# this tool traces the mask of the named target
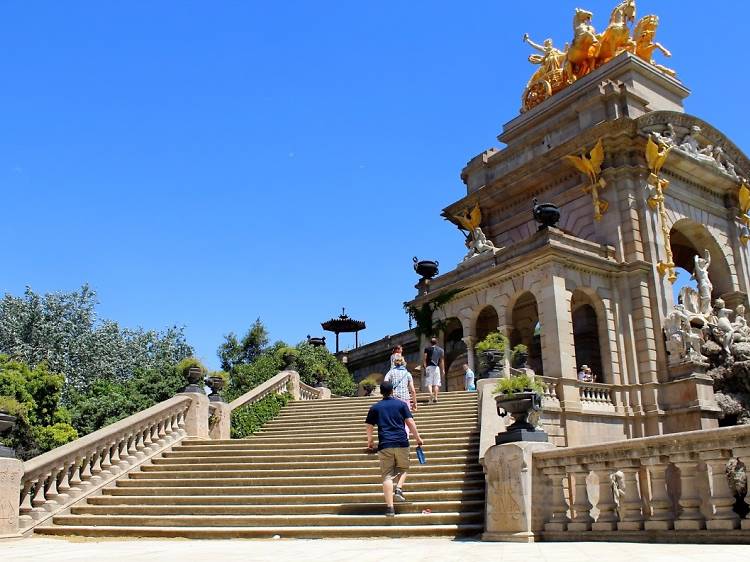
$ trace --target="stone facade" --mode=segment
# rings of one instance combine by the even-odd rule
[[[626,52],[553,97],[507,123],[498,139],[508,145],[502,149],[490,149],[470,160],[461,174],[467,194],[444,209],[448,218],[480,204],[483,231],[499,250],[475,255],[432,281],[410,304],[420,306],[445,290],[461,289],[460,293],[439,311],[447,327],[441,338],[445,349],[464,349],[446,369],[455,371],[459,362],[474,363],[474,345],[491,330],[499,329],[510,337],[511,344],[524,343],[529,347],[529,366],[554,385],[554,395],[546,398],[545,422],[558,445],[573,445],[716,427],[718,411],[709,378],[697,368],[670,369],[662,328],[663,319],[675,305],[669,273],[658,266],[668,259],[663,226],[670,232],[674,265],[692,271],[692,257],[709,249],[713,258],[709,271],[713,284],[712,298],[722,297],[730,308],[745,302],[750,274],[737,208],[740,178],[750,176],[750,163],[745,155],[714,127],[683,112],[683,100],[690,93],[680,82]],[[668,225],[648,202],[651,191],[645,148],[649,137],[670,140],[674,146],[659,174],[670,182],[663,196]],[[588,179],[566,161],[566,156],[587,153],[601,139],[604,150],[599,197],[606,200],[606,212],[596,221]],[[538,230],[532,215],[532,199],[557,204],[562,214],[558,227]],[[576,377],[583,362],[594,367],[595,383],[583,384]]]

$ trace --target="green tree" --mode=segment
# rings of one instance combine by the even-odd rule
[[[6,440],[7,444],[15,448],[20,458],[27,459],[78,438],[76,430],[71,426],[71,416],[67,409],[59,405],[64,379],[62,375],[51,372],[43,362],[32,369],[28,365],[10,358],[6,355],[0,355],[0,398],[4,404],[17,403],[18,407],[14,409],[18,419],[15,428]]]
[[[97,319],[96,312],[97,301],[95,292],[84,284],[80,290],[67,293],[52,293],[41,295],[28,288],[21,298],[6,294],[0,303],[0,351],[32,367],[46,363],[51,371],[63,374],[66,382],[64,399],[72,390],[83,391],[100,379],[123,381],[134,376],[136,372],[167,367],[192,354],[192,348],[187,344],[182,328],[172,327],[162,331],[121,328],[116,322]]]
[[[225,340],[218,349],[217,354],[221,362],[221,369],[230,373],[235,367],[252,363],[265,349],[269,343],[268,332],[259,317],[256,320],[241,340],[232,332],[225,336]]]

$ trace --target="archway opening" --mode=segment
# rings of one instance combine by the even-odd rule
[[[444,327],[445,361],[446,374],[443,378],[442,385],[443,390],[453,391],[456,390],[463,390],[463,363],[466,362],[467,352],[467,348],[463,338],[463,328],[461,322],[456,318],[449,318],[445,323]]]
[[[481,310],[476,322],[476,332],[477,340],[480,341],[486,337],[490,333],[498,330],[499,321],[497,311],[491,306],[487,306]]]
[[[577,370],[580,371],[585,364],[591,369],[594,382],[604,382],[604,374],[601,356],[601,348],[599,338],[599,323],[596,311],[589,297],[584,293],[575,290],[572,296],[571,303],[573,335]]]
[[[539,320],[537,302],[532,293],[526,292],[517,298],[512,310],[511,317],[512,330],[509,336],[511,347],[521,344],[527,346],[529,354],[527,364],[538,375],[543,375],[543,367],[541,347],[541,327]]]

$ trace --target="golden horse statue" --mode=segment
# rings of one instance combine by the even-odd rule
[[[594,28],[591,24],[593,14],[588,11],[576,8],[573,22],[574,36],[571,44],[567,52],[566,65],[566,74],[573,80],[583,77],[594,69],[596,65],[596,54],[599,49],[599,40]]]
[[[633,52],[635,48],[635,43],[630,37],[630,31],[628,24],[634,23],[636,15],[636,9],[635,0],[622,0],[613,10],[611,14],[609,23],[606,29],[599,37],[598,49],[596,55],[596,67],[604,64],[624,51],[629,51]]]
[[[653,59],[653,52],[657,50],[661,51],[664,56],[671,57],[671,52],[664,47],[659,43],[654,41],[655,36],[659,23],[659,18],[655,15],[646,15],[639,21],[634,30],[635,54],[661,71],[673,77],[676,77],[676,71],[656,63]]]

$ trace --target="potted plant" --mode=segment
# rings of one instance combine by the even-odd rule
[[[201,384],[208,369],[195,357],[189,357],[182,360],[177,366],[178,371],[186,380],[188,384],[183,389],[181,392],[186,392],[203,393],[205,392]]]
[[[19,402],[12,398],[0,396],[0,439],[6,439],[15,426],[17,421],[20,416],[24,415],[25,409]],[[0,440],[0,458],[15,458],[15,451],[13,448],[6,446]]]
[[[361,383],[362,388],[366,396],[371,396],[373,392],[377,387],[377,383],[375,379],[371,377],[366,377],[368,378],[363,379]]]
[[[545,386],[526,374],[501,379],[494,389],[496,404],[499,416],[504,417],[509,414],[513,417],[514,421],[504,433],[500,433],[496,438],[497,444],[519,441],[547,441],[547,434],[543,431],[539,430],[527,419],[531,413],[540,411],[542,407],[542,402]]]
[[[224,402],[224,400],[220,393],[227,383],[229,375],[224,371],[216,371],[209,373],[209,376],[205,380],[206,385],[211,389],[211,393],[209,395],[209,401]]]
[[[518,344],[512,348],[511,352],[512,356],[512,362],[514,367],[518,369],[522,369],[527,368],[528,354],[528,347],[523,344]]]
[[[509,342],[507,337],[498,331],[495,331],[490,333],[476,345],[475,349],[480,357],[480,364],[483,370],[483,377],[492,378],[500,376]]]

